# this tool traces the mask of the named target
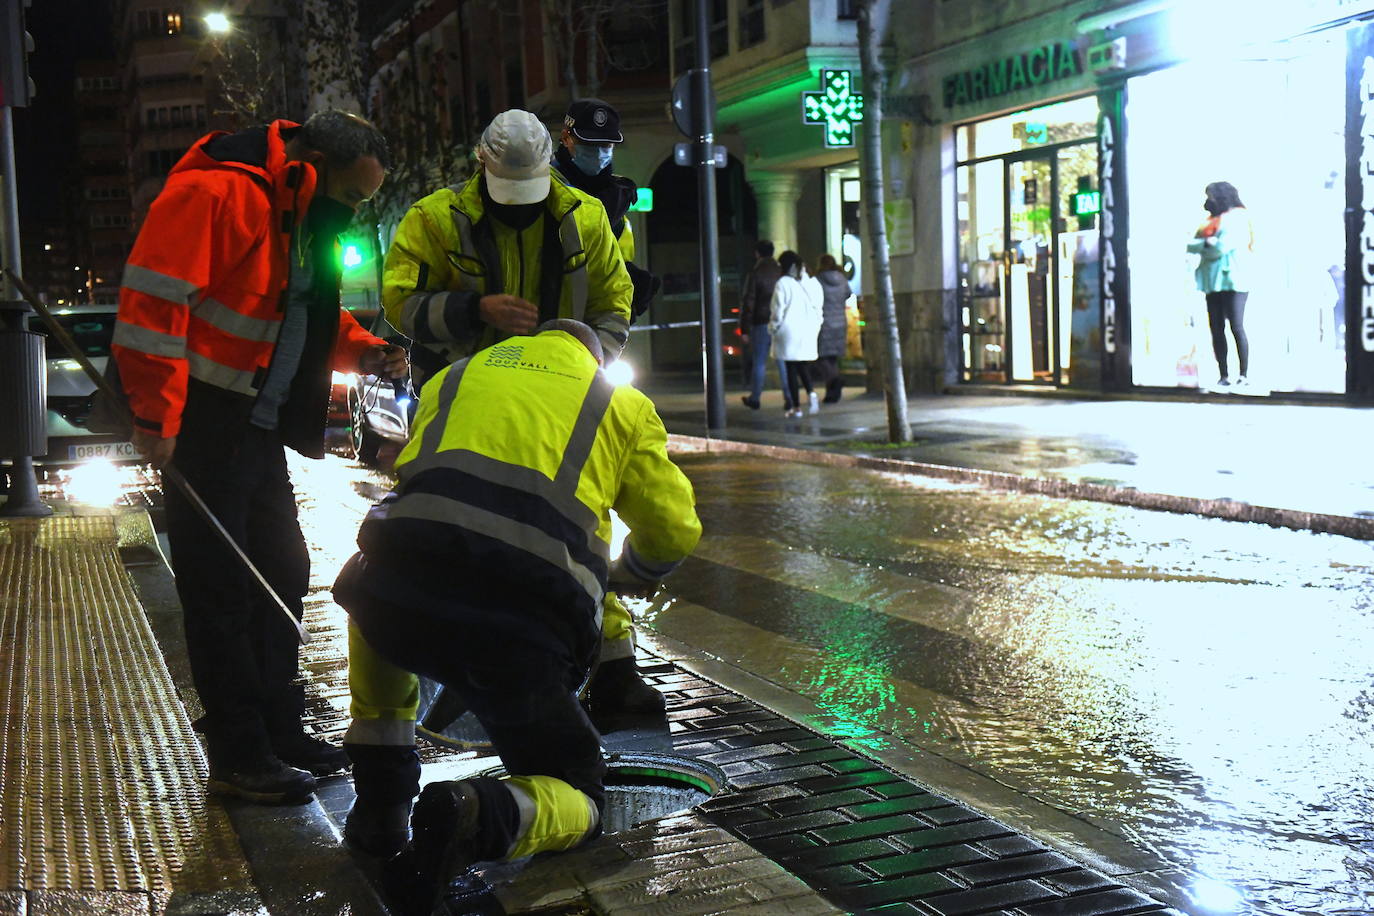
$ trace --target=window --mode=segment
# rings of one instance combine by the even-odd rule
[[[696,23],[695,0],[679,0],[679,23],[675,53],[675,68],[680,72],[694,67],[696,58],[695,43]],[[718,58],[729,52],[728,31],[728,0],[709,0],[708,17],[709,45],[711,58]]]
[[[181,156],[182,150],[163,149],[149,151],[146,155],[147,168],[150,175],[159,175],[166,174]]]
[[[126,228],[129,224],[129,215],[124,213],[116,214],[107,214],[97,213],[91,215],[90,224],[93,228]]]
[[[741,49],[754,46],[762,42],[765,37],[765,31],[764,4],[763,0],[743,0],[740,7],[738,30],[738,44]]]
[[[173,36],[183,33],[183,12],[180,7],[138,10],[135,15],[135,33],[137,38],[149,38]]]
[[[855,0],[837,0],[837,20],[853,20],[857,18],[858,9]]]

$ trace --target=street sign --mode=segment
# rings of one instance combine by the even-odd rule
[[[693,166],[699,164],[695,159],[694,152],[695,143],[677,143],[674,147],[674,162],[680,166]],[[712,146],[712,158],[708,165],[717,168],[725,168],[728,163],[728,151],[725,146],[716,144]]]
[[[696,139],[701,135],[697,127],[700,122],[699,113],[695,112],[693,101],[693,78],[706,78],[706,71],[693,69],[682,74],[673,85],[670,110],[673,121],[682,135],[691,139]],[[709,104],[712,112],[716,111],[717,104],[713,86],[708,86]]]
[[[825,125],[825,147],[830,148],[854,147],[854,124],[863,120],[863,96],[852,91],[852,71],[824,69],[821,76],[821,90],[803,92],[803,121],[808,124]]]

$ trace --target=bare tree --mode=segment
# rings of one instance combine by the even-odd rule
[[[883,336],[884,383],[887,409],[889,442],[907,442],[910,438],[906,393],[884,214],[885,194],[882,167],[882,108],[883,70],[879,55],[880,38],[874,23],[875,8],[882,0],[856,0],[859,49],[865,95],[861,155],[862,196],[869,236],[875,293]]]
[[[281,89],[284,84],[284,63],[261,38],[256,29],[235,29],[226,34],[210,36],[209,43],[211,51],[210,68],[215,88],[214,114],[229,117],[235,128],[264,123],[282,115]]]
[[[643,52],[641,45],[654,40],[654,28],[667,28],[662,21],[668,8],[667,0],[542,0],[540,5],[546,34],[556,51],[558,67],[569,101],[579,97],[597,95],[608,69],[629,70],[641,69],[653,65],[652,56]],[[609,40],[614,33],[639,34],[642,40],[622,42]],[[582,73],[577,72],[579,57],[583,64]]]

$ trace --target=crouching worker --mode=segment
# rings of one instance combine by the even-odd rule
[[[644,594],[691,552],[701,533],[690,482],[667,456],[665,430],[649,399],[632,387],[613,387],[600,370],[603,352],[595,332],[582,322],[560,318],[542,325],[534,337],[512,338],[443,369],[427,383],[410,440],[397,459],[398,489],[372,511],[359,532],[360,552],[348,562],[335,585],[335,598],[350,613],[351,726],[345,736],[357,797],[346,823],[345,838],[352,848],[384,860],[403,852],[410,825],[414,844],[386,869],[406,909],[429,914],[450,879],[469,864],[570,848],[599,833],[605,771],[598,734],[576,698],[600,641],[600,611],[605,590]],[[419,673],[457,691],[485,728],[509,776],[429,784],[409,813],[419,787],[420,765],[414,741]],[[618,559],[609,558],[612,507],[632,530]]]

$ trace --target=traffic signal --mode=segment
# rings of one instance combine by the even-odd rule
[[[363,259],[360,248],[356,243],[348,242],[343,245],[342,256],[342,266],[346,271],[362,264]]]
[[[28,55],[34,51],[34,42],[25,25],[25,9],[31,5],[31,0],[0,0],[0,106],[27,107],[37,90],[28,74]]]

